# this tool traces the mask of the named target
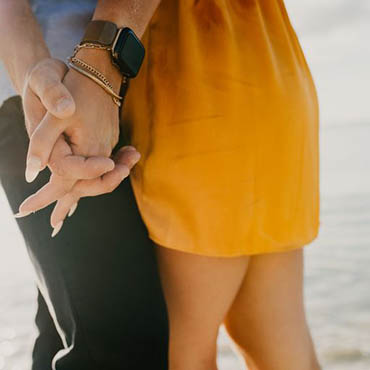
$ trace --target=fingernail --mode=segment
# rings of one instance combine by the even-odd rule
[[[77,201],[76,203],[74,203],[70,209],[69,214],[68,212],[68,217],[71,217],[74,213],[78,205]]]
[[[71,99],[67,98],[62,98],[58,101],[57,106],[57,112],[62,112],[66,110],[70,107],[72,103]]]
[[[135,165],[140,159],[141,158],[141,154],[138,152],[136,152],[131,155],[130,163],[131,161],[131,166]]]
[[[39,173],[41,169],[41,160],[37,157],[30,157],[28,161],[27,162],[27,166],[25,174],[26,181],[29,183],[33,182],[35,180]]]
[[[136,148],[133,146],[126,146],[123,148],[127,151],[136,151]]]
[[[52,238],[56,236],[59,232],[61,229],[63,225],[63,221],[60,221],[53,230],[52,234],[51,235]]]
[[[14,214],[15,219],[16,218],[20,218],[25,217],[31,214],[32,213],[34,213],[30,211],[28,212],[19,212],[16,214]]]

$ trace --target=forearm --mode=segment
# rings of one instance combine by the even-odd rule
[[[33,66],[41,60],[50,56],[49,52],[43,37],[40,27],[33,14],[30,6],[28,0],[15,0],[17,1],[0,0],[0,57],[4,64],[10,76],[12,82],[17,92],[21,94],[25,79],[28,71]]]
[[[99,0],[93,17],[94,20],[105,20],[114,22],[120,27],[130,27],[140,37],[142,36],[148,24],[160,2],[160,0]]]
[[[130,27],[140,39],[143,34],[148,24],[160,2],[160,0],[99,0],[93,16],[93,20],[102,20],[114,22],[119,27]],[[112,65],[109,53],[102,53],[101,51],[92,49],[83,49],[78,52],[79,57],[93,65],[108,78],[114,87],[114,91],[118,91],[121,83],[122,76],[118,69]]]

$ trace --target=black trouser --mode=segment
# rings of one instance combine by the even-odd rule
[[[81,199],[74,215],[66,221],[62,230],[55,238],[51,238],[50,215],[53,205],[31,215],[17,220],[39,280],[39,304],[36,318],[39,334],[33,352],[33,370],[49,370],[53,367],[58,370],[104,370],[167,369],[168,339],[167,313],[158,275],[154,248],[139,213],[128,178],[114,192],[98,197]],[[0,179],[12,209],[15,214],[21,202],[48,181],[50,173],[45,169],[34,182],[28,185],[24,178],[26,152],[28,144],[20,98],[15,96],[5,102],[0,110]]]

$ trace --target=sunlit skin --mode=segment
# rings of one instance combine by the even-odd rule
[[[157,246],[159,266],[170,318],[170,370],[216,370],[216,343],[219,326],[224,322],[231,337],[251,370],[320,370],[305,317],[303,299],[303,250],[299,248],[289,252],[229,258],[206,257],[177,251]],[[52,172],[51,180],[34,195],[26,199],[20,207],[19,218],[57,201],[51,217],[54,237],[60,229],[64,219],[75,211],[78,201],[81,197],[98,195],[114,190],[128,174],[141,155],[132,147],[122,148],[115,158],[110,158],[111,151],[117,141],[118,129],[118,108],[101,88],[75,71],[69,71],[63,63],[51,58],[26,0],[12,2],[1,0],[0,5],[1,36],[8,47],[0,52],[14,85],[23,98],[27,129],[31,137],[28,158],[40,158],[29,162],[27,177],[31,182],[40,170],[48,165]],[[160,0],[104,0],[99,2],[93,19],[103,19],[131,27],[141,37]],[[100,69],[118,90],[121,78],[103,51],[81,51],[80,57]],[[58,111],[58,104],[63,97],[67,103]]]
[[[158,246],[157,250],[161,276],[170,317],[170,358],[171,370],[216,370],[216,344],[219,326],[224,323],[229,334],[237,346],[250,370],[321,370],[319,365],[305,317],[303,297],[303,250],[299,249],[287,252],[228,258],[206,257],[165,248]]]
[[[101,88],[85,77],[72,70],[68,71],[52,60],[50,56],[38,26],[32,15],[28,2],[19,2],[14,6],[1,1],[2,26],[4,36],[9,38],[7,45],[17,45],[14,50],[7,48],[2,56],[16,89],[26,97],[24,104],[30,142],[27,160],[26,180],[32,182],[41,170],[47,166],[52,170],[52,175],[48,184],[25,200],[21,205],[17,217],[25,216],[57,201],[57,204],[51,216],[51,224],[54,229],[53,236],[61,229],[64,219],[81,197],[98,195],[113,191],[128,174],[133,165],[140,159],[140,154],[132,147],[124,148],[116,158],[109,159],[111,152],[118,140],[119,124],[118,108]],[[142,1],[133,1],[127,9],[135,9],[134,14],[122,10],[122,1],[110,1],[106,0],[98,3],[93,19],[113,20],[118,26],[126,25],[133,29],[141,36],[159,1],[146,2],[145,8]],[[91,50],[81,50],[77,55],[104,73],[118,92],[121,81],[121,75],[111,63],[107,52]],[[55,114],[58,104],[63,101],[63,96],[70,99],[64,100],[63,114]],[[24,25],[27,26],[29,40],[24,39]],[[17,18],[22,22],[22,29],[17,29]],[[25,54],[25,58],[19,58],[19,49]],[[68,145],[64,138],[64,133],[68,138]],[[59,69],[56,77],[54,70]],[[99,104],[90,104],[98,100]],[[63,68],[63,76],[59,73]],[[28,117],[31,111],[32,118]],[[23,50],[19,45],[24,45]]]

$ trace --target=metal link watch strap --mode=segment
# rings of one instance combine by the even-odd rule
[[[117,26],[113,23],[108,21],[94,20],[96,21],[90,21],[87,26],[85,33],[82,39],[81,44],[88,43],[94,43],[105,46],[111,46],[114,40],[118,30]]]

